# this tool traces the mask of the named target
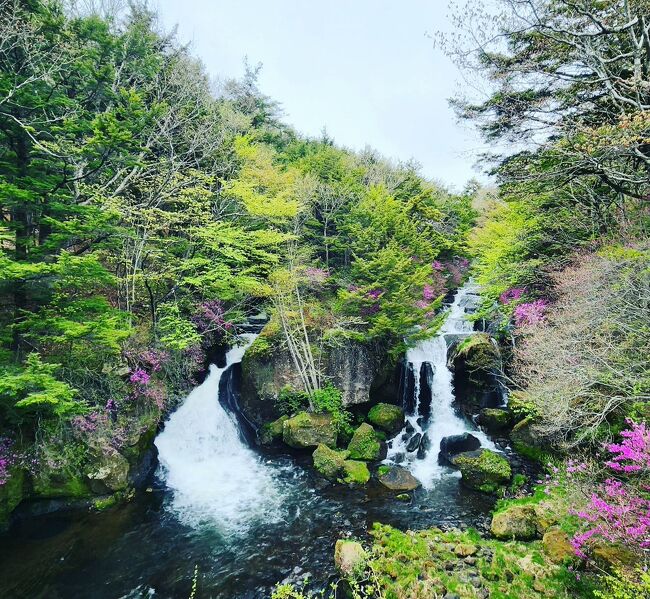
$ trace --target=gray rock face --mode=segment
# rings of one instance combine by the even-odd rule
[[[341,345],[324,348],[323,367],[325,378],[342,391],[343,406],[360,404],[370,401],[381,401],[396,402],[399,392],[399,379],[396,368],[390,367],[386,352],[375,346],[348,341]],[[289,387],[297,390],[301,389],[301,381],[290,356],[286,350],[274,348],[264,356],[249,352],[242,361],[242,379],[239,406],[248,419],[258,426],[276,419],[280,416],[276,406],[277,397],[282,388]]]

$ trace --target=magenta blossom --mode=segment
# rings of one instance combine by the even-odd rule
[[[432,266],[433,270],[438,271],[442,271],[444,268],[444,266],[440,261],[436,260],[432,263]]]
[[[420,309],[425,309],[429,308],[430,304],[425,300],[419,300],[415,302],[415,307],[419,308]]]
[[[435,299],[436,295],[436,290],[433,286],[429,284],[425,284],[423,290],[423,298],[428,301]]]
[[[542,322],[544,319],[546,310],[548,306],[548,302],[543,299],[532,301],[534,302],[522,303],[516,307],[514,313],[515,324],[518,326],[532,326]]]
[[[606,445],[606,448],[610,453],[615,454],[611,460],[606,462],[606,465],[615,471],[628,473],[642,471],[650,471],[650,431],[643,422],[639,423],[634,422],[628,418],[627,423],[631,428],[620,433],[623,438],[622,443]]]
[[[312,283],[319,284],[323,284],[330,276],[329,271],[325,269],[314,267],[308,267],[304,269],[304,273],[307,279]]]
[[[525,292],[525,288],[512,288],[502,293],[499,297],[499,301],[503,304],[508,304],[513,301],[519,300]]]
[[[149,384],[151,378],[149,374],[141,368],[137,368],[131,375],[129,379],[131,383],[136,385],[145,386]]]

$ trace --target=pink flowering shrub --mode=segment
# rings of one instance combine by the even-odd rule
[[[226,311],[223,303],[217,300],[211,300],[200,303],[191,319],[195,325],[198,332],[211,338],[206,342],[209,344],[213,342],[215,337],[224,334],[232,329],[233,324],[226,319]]]
[[[650,473],[650,432],[645,423],[636,423],[628,418],[627,422],[631,429],[620,432],[623,440],[620,444],[610,444],[605,447],[614,457],[605,463],[608,467],[617,472],[629,473],[640,472]]]
[[[650,435],[644,423],[638,424],[628,420],[630,428],[620,433],[623,438],[621,443],[607,444],[604,449],[612,456],[602,464],[611,473],[602,483],[594,483],[594,478],[598,476],[598,472],[591,472],[586,464],[569,461],[566,467],[566,473],[569,484],[581,485],[576,477],[585,477],[587,501],[585,505],[579,509],[572,509],[570,513],[578,517],[582,524],[582,530],[575,534],[571,542],[578,557],[586,558],[595,544],[603,541],[613,544],[619,544],[629,549],[640,553],[650,547]]]
[[[138,367],[131,375],[128,380],[133,384],[137,386],[144,387],[148,385],[150,381],[150,375],[144,370]]]
[[[532,302],[522,303],[515,308],[514,313],[515,324],[518,326],[533,326],[544,321],[546,311],[548,307],[548,301],[541,299]]]
[[[170,353],[164,350],[148,349],[138,354],[138,361],[140,362],[154,372],[159,372],[170,359]]]
[[[499,299],[500,303],[506,305],[521,298],[525,292],[525,288],[512,288],[500,294]]]

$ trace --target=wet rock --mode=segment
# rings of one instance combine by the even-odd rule
[[[504,510],[493,515],[490,528],[491,532],[496,538],[501,539],[532,540],[537,536],[537,520],[534,507],[530,505],[512,505]]]
[[[262,445],[271,445],[275,442],[281,440],[283,436],[283,423],[290,418],[286,415],[284,415],[272,422],[264,424],[259,431],[259,440]]]
[[[416,431],[410,422],[407,422],[405,426],[405,431],[410,434]]]
[[[495,493],[499,487],[507,483],[512,475],[510,466],[507,460],[495,452],[485,449],[462,453],[452,457],[451,461],[461,472],[463,485],[471,489],[487,493]]]
[[[350,576],[363,567],[367,559],[367,555],[361,544],[355,541],[338,539],[335,545],[334,560],[337,570],[342,574],[346,576]]]
[[[416,433],[410,440],[406,448],[409,453],[416,451],[419,448],[422,437],[421,433]]]
[[[378,472],[378,478],[379,482],[390,490],[403,491],[410,491],[415,489],[420,486],[420,482],[406,469],[398,466],[381,466]]]
[[[499,408],[483,408],[480,413],[477,422],[490,432],[498,432],[508,428],[512,419],[512,415],[508,410]]]
[[[401,501],[405,502],[409,502],[411,500],[411,496],[407,493],[401,493],[397,495],[396,495],[395,499]]]
[[[442,439],[440,445],[440,459],[444,462],[450,463],[452,457],[460,453],[473,451],[479,449],[481,444],[478,438],[469,433],[463,433],[463,434],[447,436]]]
[[[575,551],[569,540],[568,534],[558,528],[550,528],[544,535],[542,541],[543,550],[552,562],[559,564],[576,558]]]
[[[87,474],[91,482],[91,486],[95,492],[102,492],[103,490],[114,491],[118,491],[126,489],[128,485],[129,465],[128,460],[117,451],[113,450],[103,452],[97,468]],[[99,487],[96,483],[100,483]]]
[[[368,414],[368,420],[374,425],[384,430],[389,433],[397,433],[404,425],[404,413],[401,407],[390,404],[380,403],[371,408]]]
[[[422,437],[417,453],[417,459],[423,459],[430,448],[431,443],[429,438],[426,434]]]
[[[318,414],[302,412],[283,422],[283,439],[286,444],[295,448],[300,448],[315,447],[321,444],[331,447],[336,447],[337,437],[337,431],[330,414]]]
[[[349,484],[355,484],[362,485],[367,483],[370,479],[370,472],[365,462],[352,460],[345,460],[343,463],[342,481]]]
[[[348,446],[349,457],[353,459],[364,460],[370,461],[379,459],[381,451],[381,446],[379,441],[376,436],[374,428],[367,423],[363,423],[356,429]]]
[[[344,463],[349,455],[349,451],[336,451],[321,443],[312,454],[315,469],[327,479],[331,481],[336,481],[344,468]]]

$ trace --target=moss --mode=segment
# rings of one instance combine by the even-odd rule
[[[63,497],[76,498],[88,497],[92,495],[88,480],[82,476],[68,473],[64,470],[56,472],[45,472],[34,478],[33,483],[33,491],[35,496],[39,498],[59,498]]]
[[[326,478],[331,481],[336,481],[344,469],[344,462],[349,455],[349,451],[336,451],[320,443],[312,455],[315,469]]]
[[[290,418],[286,415],[284,415],[272,422],[264,424],[259,431],[259,439],[262,445],[270,445],[276,441],[282,439],[283,433],[283,423]]]
[[[110,495],[110,496],[98,498],[94,500],[93,505],[99,511],[107,509],[114,506],[118,503],[118,497],[115,495]]]
[[[24,498],[25,490],[25,472],[21,469],[12,468],[9,472],[9,476],[5,483],[0,486],[0,530],[3,530],[8,524],[11,514]]]
[[[511,424],[512,416],[510,412],[506,410],[498,408],[483,408],[480,413],[479,418],[479,423],[484,426],[490,431],[500,431],[505,429]]]
[[[373,579],[372,596],[381,596],[394,599],[405,597],[440,597],[454,594],[463,599],[476,599],[487,596],[499,599],[539,599],[550,596],[562,599],[592,597],[592,584],[587,574],[576,580],[575,576],[567,576],[566,569],[553,565],[543,554],[539,542],[525,544],[484,538],[474,531],[463,532],[456,530],[444,531],[435,528],[416,532],[409,531],[403,532],[386,525],[375,524],[371,533],[373,540],[365,572],[347,577],[357,581]],[[470,562],[465,556],[472,553]]]
[[[383,476],[387,474],[390,470],[390,466],[386,465],[382,465],[378,467],[377,472],[379,476]]]
[[[378,459],[381,448],[380,444],[376,437],[374,428],[370,425],[365,423],[359,426],[354,433],[348,446],[348,450],[352,459],[356,459],[369,461]]]
[[[370,472],[365,462],[352,460],[345,460],[343,463],[343,482],[351,484],[358,484],[362,485],[367,483],[370,479]]]
[[[329,414],[316,414],[305,412],[301,412],[292,418],[288,419],[283,422],[283,439],[286,444],[295,448],[300,448],[315,447],[322,444],[332,447],[336,447],[337,437],[337,431],[332,418]]]
[[[404,426],[404,413],[401,407],[390,404],[380,403],[371,408],[368,414],[368,419],[372,424],[381,428],[390,433],[396,433]]]
[[[504,457],[490,450],[481,449],[473,452],[465,452],[453,457],[451,462],[460,469],[463,484],[469,488],[488,493],[493,493],[510,480],[512,474],[510,465]]]

